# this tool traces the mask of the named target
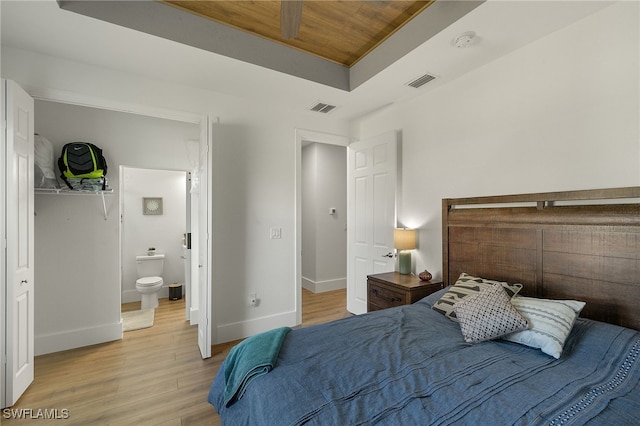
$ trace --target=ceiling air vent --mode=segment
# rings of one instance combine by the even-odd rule
[[[419,77],[408,83],[406,84],[411,87],[418,88],[428,83],[436,78],[435,76],[428,74],[426,74],[420,77]]]
[[[309,109],[311,110],[311,111],[323,113],[328,113],[334,109],[337,108],[335,107],[337,106],[319,102]]]

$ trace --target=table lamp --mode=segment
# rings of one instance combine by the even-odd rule
[[[394,246],[398,251],[398,272],[401,274],[410,274],[411,270],[412,257],[411,250],[416,249],[416,231],[413,229],[394,229]]]

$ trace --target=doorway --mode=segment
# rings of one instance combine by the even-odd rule
[[[319,293],[346,288],[346,266],[347,252],[346,223],[347,219],[346,180],[346,167],[348,138],[341,136],[303,130],[296,130],[297,151],[296,172],[296,212],[296,250],[297,258],[296,267],[297,322],[302,324],[302,290]]]
[[[187,296],[192,288],[189,281],[191,265],[186,263],[191,259],[186,252],[187,235],[190,231],[190,220],[189,216],[190,194],[187,190],[189,173],[184,171],[145,169],[121,166],[120,170],[121,218],[120,224],[121,232],[122,303],[139,301],[141,296],[135,287],[137,276],[135,256],[146,255],[150,248],[154,248],[157,254],[164,254],[163,287],[158,293],[158,298],[169,298],[169,284],[180,284],[179,290],[174,290],[172,296],[186,297],[185,318],[189,319],[188,313],[195,307],[189,305],[192,299]],[[147,211],[143,203],[144,199],[153,199],[162,203],[161,208],[154,211]]]

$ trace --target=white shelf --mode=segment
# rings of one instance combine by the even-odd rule
[[[91,195],[112,194],[114,189],[109,188],[102,190],[97,191],[83,190],[74,190],[67,188],[34,188],[35,194],[56,194],[54,195],[63,194],[86,195]]]
[[[95,191],[85,190],[74,190],[67,188],[34,188],[35,194],[60,195],[96,195],[102,197],[102,202],[104,217],[105,221],[108,218],[104,196],[109,195],[113,193],[113,189],[109,188],[102,190]]]

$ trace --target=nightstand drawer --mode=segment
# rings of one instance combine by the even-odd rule
[[[414,275],[404,275],[396,272],[367,275],[367,308],[368,312],[414,303],[424,297],[442,288],[442,281],[420,281],[418,277]]]
[[[368,297],[368,302],[382,309],[406,304],[405,297],[406,299],[406,292],[395,290],[385,286],[373,284],[369,286]]]

